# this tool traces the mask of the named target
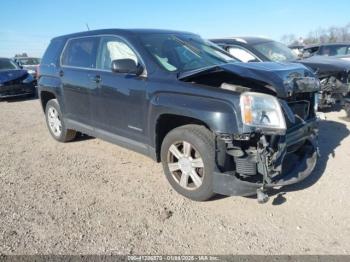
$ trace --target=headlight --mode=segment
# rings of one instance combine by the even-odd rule
[[[36,74],[36,71],[31,69],[27,70],[28,73],[34,75],[32,74]]]
[[[270,95],[258,93],[250,92],[246,92],[241,95],[240,100],[240,104],[242,116],[242,120],[245,125],[260,128],[284,130],[286,129],[285,119],[283,115],[281,107],[277,99]]]

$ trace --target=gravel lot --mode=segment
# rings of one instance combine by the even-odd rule
[[[350,254],[350,208],[349,193],[350,147],[349,124],[344,120],[344,111],[327,113],[327,120],[320,123],[320,144],[322,156],[316,170],[310,178],[299,185],[276,191],[267,204],[259,205],[255,198],[223,197],[204,203],[193,202],[182,197],[172,190],[165,179],[160,165],[143,156],[97,139],[83,139],[79,141],[63,144],[54,141],[47,130],[38,100],[0,101],[0,254],[213,254]]]

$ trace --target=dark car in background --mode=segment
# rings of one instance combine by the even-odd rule
[[[299,59],[297,55],[284,44],[268,39],[256,37],[241,37],[237,38],[232,38],[212,39],[211,41],[219,45],[228,52],[239,59],[245,62],[264,62],[268,61],[281,62],[292,62],[300,63],[312,69],[319,78],[321,82],[321,90],[319,100],[319,108],[329,107],[334,105],[337,102],[344,103],[344,97],[349,93],[350,87],[350,62],[339,59],[329,57],[315,56],[304,59]]]
[[[163,164],[163,168],[168,181],[177,192],[193,200],[207,200],[217,193],[225,195],[248,195],[257,194],[260,201],[266,200],[265,190],[299,182],[309,176],[317,163],[317,124],[315,110],[315,95],[319,89],[319,81],[309,69],[300,64],[260,63],[241,63],[219,47],[195,34],[184,32],[161,30],[135,30],[107,29],[79,33],[53,38],[41,61],[38,85],[42,107],[45,113],[48,129],[54,139],[61,142],[72,141],[78,132],[106,140],[144,154]]]
[[[18,65],[24,69],[26,69],[30,75],[31,74],[35,79],[37,76],[38,69],[40,62],[40,58],[30,57],[15,57],[14,60]]]
[[[36,95],[36,89],[35,84],[36,82],[32,75],[27,72],[27,70],[20,68],[13,60],[6,58],[0,58],[0,99],[23,96],[32,95]]]
[[[327,56],[339,58],[349,61],[350,61],[350,43],[327,43],[325,44],[316,44],[312,45],[304,46],[303,51],[303,55],[304,57],[317,56]]]

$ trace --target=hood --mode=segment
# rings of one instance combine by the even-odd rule
[[[23,65],[22,67],[27,70],[31,70],[36,71],[38,66],[39,65]]]
[[[258,83],[273,91],[279,97],[287,97],[296,92],[313,92],[319,90],[319,81],[310,70],[301,64],[293,63],[259,62],[254,62],[250,63],[231,63],[225,64],[179,73],[178,79],[184,81],[195,81],[203,77],[219,77],[220,73],[224,72],[233,76],[244,78],[252,82]]]
[[[309,67],[321,77],[324,75],[327,75],[333,73],[337,74],[338,73],[346,72],[350,72],[350,61],[348,61],[341,59],[332,57],[322,56],[313,56],[309,58],[307,58],[299,61],[295,61],[303,64]]]
[[[21,80],[25,79],[28,75],[28,74],[27,70],[20,69],[17,69],[13,70],[0,70],[0,83],[2,84],[6,84],[7,82],[11,82],[15,80]]]

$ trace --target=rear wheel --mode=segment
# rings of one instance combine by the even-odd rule
[[[52,99],[47,102],[46,107],[45,113],[46,117],[46,122],[51,135],[56,140],[61,142],[65,142],[72,141],[76,136],[76,131],[74,130],[68,129],[66,128],[62,113],[59,105],[57,99]]]
[[[181,194],[190,199],[198,201],[204,201],[210,199],[215,195],[213,191],[213,174],[215,167],[214,135],[204,126],[194,125],[187,125],[175,129],[169,132],[163,140],[161,151],[161,158],[165,174],[169,182],[176,191]]]

